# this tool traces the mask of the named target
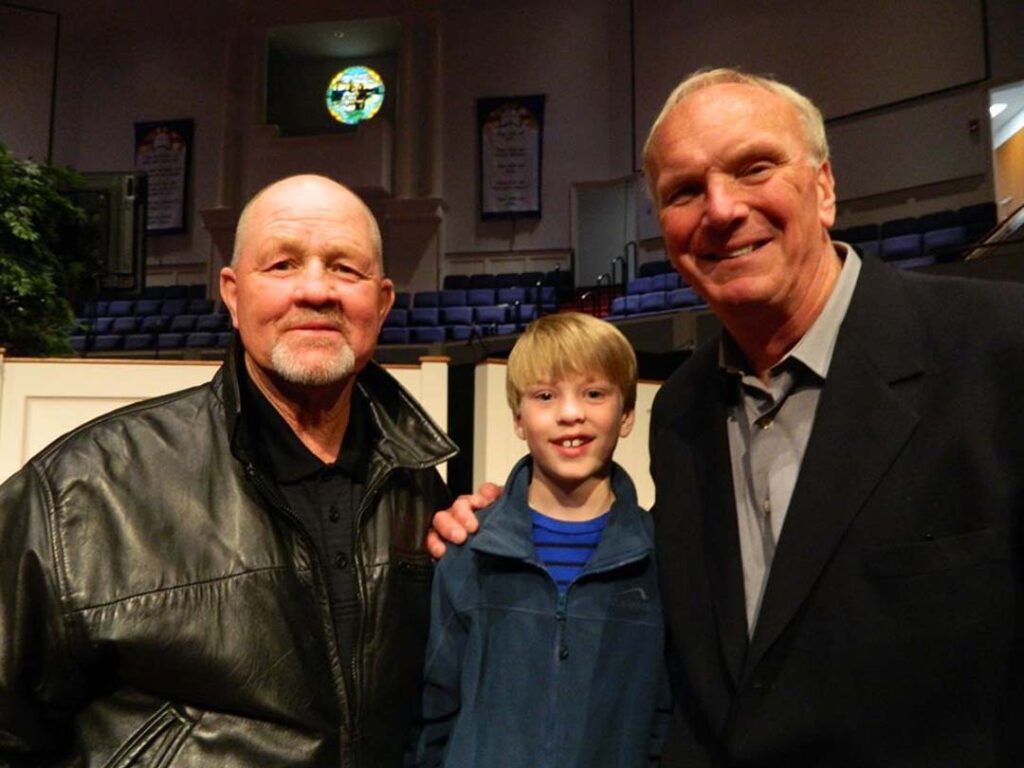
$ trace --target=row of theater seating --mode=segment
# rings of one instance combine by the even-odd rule
[[[572,275],[570,271],[553,270],[548,272],[530,271],[518,273],[478,274],[465,275],[457,274],[446,275],[443,281],[442,288],[449,289],[491,288],[495,289],[511,287],[529,287],[548,286],[556,289],[572,287]]]
[[[613,299],[609,319],[614,319],[669,311],[688,310],[697,310],[707,306],[690,287],[679,287],[671,290],[661,290],[638,293],[628,293]],[[642,281],[647,278],[637,278]]]
[[[557,305],[557,290],[551,286],[508,286],[499,288],[447,288],[440,291],[421,291],[414,294],[397,294],[395,304],[386,319],[380,338],[381,344],[435,343],[442,341],[457,341],[472,338],[474,331],[481,336],[516,333],[540,314],[556,311]]]
[[[203,297],[176,297],[174,298],[143,298],[135,300],[102,300],[87,302],[80,313],[80,317],[85,318],[166,315],[191,314],[199,315],[213,313],[214,301]]]
[[[557,305],[557,290],[550,286],[537,287],[474,288],[468,289],[446,289],[439,291],[420,291],[413,294],[396,294],[395,308],[401,309],[435,307],[468,307],[510,305],[517,303],[537,303],[545,305]]]
[[[188,333],[178,332],[151,333],[107,334],[92,335],[76,334],[70,337],[72,349],[79,354],[118,351],[172,350],[186,348],[225,348],[230,344],[233,333],[231,330],[216,332],[196,331]]]
[[[952,210],[944,210],[917,217],[903,217],[876,224],[869,224],[835,230],[831,233],[833,239],[850,243],[861,253],[877,256],[886,261],[897,262],[904,268],[924,265],[954,258],[968,246],[982,238],[997,222],[995,203],[983,203]]]

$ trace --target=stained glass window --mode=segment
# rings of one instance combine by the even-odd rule
[[[384,101],[385,89],[383,78],[374,70],[365,66],[350,66],[337,73],[328,84],[326,95],[326,107],[333,117],[340,122],[351,125],[373,118],[380,109]]]

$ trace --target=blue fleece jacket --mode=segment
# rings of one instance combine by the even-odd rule
[[[664,666],[663,625],[653,554],[652,523],[649,514],[638,506],[632,480],[615,464],[611,476],[616,498],[599,546],[562,597],[554,581],[534,552],[527,498],[532,462],[528,456],[515,466],[498,501],[480,514],[480,531],[463,546],[451,546],[435,572],[424,686],[424,725],[418,741],[417,765],[457,768],[568,768],[641,767],[657,761],[669,704]]]

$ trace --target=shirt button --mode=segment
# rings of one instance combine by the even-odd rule
[[[344,552],[340,552],[335,555],[334,562],[338,569],[343,569],[347,567],[349,561],[347,556]]]
[[[562,644],[559,649],[559,659],[564,660],[568,658],[569,654],[569,649],[566,644]]]
[[[330,521],[334,522],[338,522],[340,519],[340,512],[336,508],[332,508],[329,513],[329,517]]]

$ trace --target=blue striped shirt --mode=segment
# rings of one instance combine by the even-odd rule
[[[531,508],[532,532],[535,549],[538,558],[555,580],[560,594],[564,594],[569,584],[581,571],[597,547],[610,513],[606,513],[596,518],[580,522],[557,520],[544,515]]]

